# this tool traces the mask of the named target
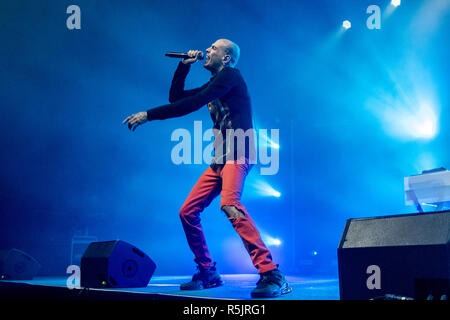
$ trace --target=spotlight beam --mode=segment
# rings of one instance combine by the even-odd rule
[[[343,20],[342,27],[345,29],[350,29],[351,27],[351,22],[349,20],[345,20],[344,22]]]

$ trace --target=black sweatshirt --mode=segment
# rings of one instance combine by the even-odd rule
[[[185,80],[190,69],[190,64],[186,65],[180,62],[175,72],[170,89],[169,100],[170,104],[151,109],[147,111],[147,117],[149,121],[154,120],[161,120],[183,116],[199,109],[203,106],[207,104],[213,121],[213,129],[219,129],[226,141],[226,129],[241,129],[245,131],[252,128],[252,115],[250,99],[246,84],[240,73],[237,69],[229,67],[225,67],[202,86],[198,88],[189,90],[184,90]],[[249,157],[249,148],[246,140],[245,153],[245,157]],[[236,159],[237,150],[235,150],[233,159]],[[213,162],[217,162],[216,158]]]

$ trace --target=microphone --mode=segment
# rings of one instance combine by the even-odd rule
[[[190,57],[187,53],[173,52],[167,52],[165,55],[165,56],[173,58],[180,58],[185,59],[192,58],[194,57]],[[198,60],[202,60],[204,59],[204,55],[203,52],[200,52],[197,57],[198,57]]]

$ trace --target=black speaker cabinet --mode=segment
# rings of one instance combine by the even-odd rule
[[[81,266],[80,283],[82,287],[97,288],[110,287],[123,288],[146,287],[150,280],[156,268],[155,264],[145,253],[128,243],[120,240],[114,240],[116,241],[94,242],[90,244],[84,253],[81,260]]]
[[[0,250],[0,279],[5,280],[30,280],[34,278],[38,272],[41,266],[38,261],[26,253],[17,249],[12,249],[8,250]]]
[[[449,295],[450,265],[449,239],[450,231],[450,211],[444,212],[400,215],[353,219],[347,220],[338,249],[338,257],[340,298],[346,300],[363,300],[381,297],[390,294],[409,297],[415,299],[425,299],[431,294],[436,300],[444,294]]]

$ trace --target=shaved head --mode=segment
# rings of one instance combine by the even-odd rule
[[[232,41],[227,39],[220,39],[216,42],[220,42],[223,46],[226,53],[226,54],[230,55],[230,66],[233,67],[236,65],[239,59],[240,55],[240,49],[238,45]]]
[[[232,41],[227,39],[219,39],[212,44],[207,50],[206,60],[204,64],[204,67],[209,70],[213,73],[220,71],[224,67],[235,67],[239,59],[240,55],[240,49],[238,45]]]

